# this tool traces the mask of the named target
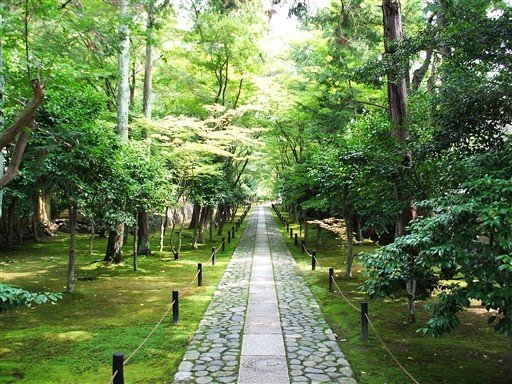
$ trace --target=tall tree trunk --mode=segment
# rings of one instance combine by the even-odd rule
[[[146,27],[146,42],[145,61],[144,76],[143,99],[143,113],[146,118],[151,119],[152,117],[152,88],[153,66],[153,50],[154,32],[155,18],[149,6],[147,10],[148,15]]]
[[[145,209],[140,209],[137,216],[138,222],[138,229],[137,227],[138,238],[137,255],[145,255],[149,256],[151,254],[149,234],[149,215]]]
[[[119,76],[117,106],[117,132],[121,139],[126,140],[128,139],[128,120],[130,96],[129,76],[130,56],[130,32],[129,28],[130,14],[130,0],[120,0],[120,8],[121,6],[120,14],[119,37],[119,54],[118,58]]]
[[[388,115],[394,129],[394,134],[401,143],[405,144],[410,136],[407,127],[407,78],[403,76],[394,69],[390,69],[387,74],[388,111]],[[383,0],[382,6],[383,14],[384,37],[385,55],[392,57],[395,54],[397,42],[403,38],[403,32],[401,16],[401,6],[399,0]],[[396,225],[396,232],[399,236],[403,234],[403,229],[410,220],[411,212],[410,207],[405,209],[398,215]],[[398,188],[398,179],[395,184],[397,198],[399,202],[410,204],[410,199],[401,192]],[[410,165],[411,161],[411,155],[409,151],[402,153],[404,167]]]
[[[67,280],[66,293],[72,293],[74,289],[75,272],[76,258],[76,235],[77,213],[77,203],[71,203],[69,210],[69,216],[70,238],[70,242],[68,263],[67,274]]]
[[[348,278],[352,277],[352,268],[354,256],[353,249],[353,227],[352,218],[348,216],[347,215],[345,222],[346,222],[346,226],[347,240],[348,246],[347,259],[345,271],[345,278]]]
[[[387,75],[388,109],[388,115],[390,120],[394,126],[395,134],[400,141],[404,141],[408,139],[409,135],[407,128],[407,79],[392,69],[388,71]],[[395,45],[403,36],[403,32],[401,16],[401,8],[399,0],[383,0],[382,6],[383,12],[384,40],[385,54],[392,56],[395,52]]]
[[[0,5],[0,132],[3,132],[4,128],[4,102],[5,82],[4,73],[3,50],[3,19],[4,4],[3,1]],[[5,163],[5,157],[3,152],[3,148],[0,148],[0,179],[2,179],[4,175]],[[0,218],[2,217],[3,189],[0,189]]]
[[[119,53],[118,58],[119,76],[117,102],[117,126],[116,131],[122,141],[128,141],[128,120],[130,96],[129,72],[130,60],[130,32],[129,28],[130,10],[130,0],[120,0],[120,7],[119,42]],[[124,237],[124,223],[117,223],[114,230],[110,230],[105,258],[104,260],[108,262],[119,263],[122,261],[122,249]]]

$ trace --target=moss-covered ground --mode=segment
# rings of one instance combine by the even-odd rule
[[[174,261],[167,238],[163,252],[155,251],[151,257],[139,257],[138,272],[133,272],[132,255],[133,238],[129,239],[124,251],[125,263],[118,265],[107,265],[101,262],[107,241],[98,237],[94,243],[94,254],[88,257],[88,235],[79,235],[77,276],[95,276],[93,281],[77,281],[74,294],[65,294],[57,303],[17,309],[0,315],[0,383],[56,384],[61,383],[109,383],[112,371],[111,365],[113,352],[123,352],[127,358],[142,342],[169,307],[173,290],[183,291],[196,275],[198,262],[205,263],[210,258],[211,248],[220,246],[221,236],[215,236],[212,241],[207,241],[194,251],[190,245],[191,231],[185,231],[180,259]],[[202,288],[195,282],[180,303],[180,323],[171,325],[171,313],[125,367],[125,383],[171,383],[188,343],[196,329],[244,228],[245,222],[234,240],[228,245],[225,252],[218,252],[216,266],[204,265]],[[0,281],[34,291],[64,292],[69,242],[66,233],[8,251],[2,250],[0,256]],[[153,249],[157,249],[158,235],[152,235]]]
[[[364,282],[364,272],[357,258],[354,267],[354,278],[344,279],[343,274],[346,257],[346,243],[336,238],[332,233],[322,230],[323,245],[316,245],[316,228],[312,227],[309,232],[310,236],[308,250],[316,249],[319,262],[316,271],[311,271],[311,258],[306,254],[302,254],[299,246],[295,246],[284,226],[278,220],[278,225],[331,327],[338,336],[339,345],[352,366],[356,378],[360,384],[405,384],[414,382],[397,365],[382,346],[370,328],[368,342],[361,342],[361,314],[354,309],[337,293],[328,293],[328,267],[335,268],[336,281],[344,295],[358,307],[361,301],[369,301],[369,316],[379,335],[394,355],[420,384],[510,384],[512,380],[510,375],[511,365],[511,341],[507,338],[499,335],[487,324],[488,312],[477,304],[460,315],[461,325],[452,333],[439,338],[434,338],[415,331],[426,321],[425,302],[417,302],[417,324],[406,324],[406,299],[378,299],[370,300],[359,288]],[[355,253],[370,251],[376,247],[370,242],[355,246]],[[299,224],[292,224],[293,232],[299,233]]]

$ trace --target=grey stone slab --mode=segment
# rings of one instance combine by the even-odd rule
[[[249,302],[247,313],[248,316],[269,316],[278,315],[279,313],[277,302],[273,303],[253,303]]]
[[[241,361],[241,368],[238,380],[238,384],[290,384],[289,380],[286,359],[284,356],[242,356]]]
[[[277,297],[274,291],[270,293],[259,293],[249,294],[249,297],[248,302],[252,304],[276,303],[277,303]]]
[[[242,356],[252,356],[265,355],[276,356],[280,355],[284,356],[285,352],[284,343],[282,334],[244,334],[242,346]]]
[[[281,334],[282,332],[280,321],[278,316],[273,317],[261,316],[251,316],[253,317],[248,317],[245,326],[244,334]]]

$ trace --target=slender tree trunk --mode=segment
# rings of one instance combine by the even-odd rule
[[[146,27],[146,43],[145,60],[144,77],[143,100],[143,113],[146,118],[151,119],[152,117],[152,88],[153,66],[153,51],[154,29],[155,19],[152,12],[149,8],[147,11],[148,15]]]
[[[347,242],[348,246],[347,257],[347,261],[345,271],[345,278],[349,278],[352,277],[352,268],[354,256],[353,249],[353,226],[352,219],[347,216],[346,221]]]
[[[210,208],[209,217],[209,240],[212,241],[213,241],[213,236],[214,218],[214,211],[213,207]]]
[[[130,96],[129,76],[130,56],[130,32],[129,28],[130,12],[130,0],[121,0],[120,5],[121,9],[120,13],[119,38],[119,54],[118,58],[119,74],[117,109],[117,132],[121,139],[126,140],[128,139],[128,120]]]
[[[321,226],[317,224],[317,240],[316,242],[317,246],[321,246],[322,244],[322,230]]]
[[[167,225],[168,207],[166,207],[164,213],[164,214],[162,217],[160,230],[160,234],[159,245],[160,243],[159,251],[162,252],[163,250],[165,233],[165,229]]]
[[[304,212],[304,244],[306,245],[308,244],[309,236],[309,226],[308,221],[307,212]]]
[[[77,207],[76,203],[71,203],[69,210],[70,241],[69,254],[67,274],[67,280],[66,293],[72,293],[74,289],[75,272],[76,256],[76,235],[77,213]]]
[[[149,232],[149,215],[145,209],[140,209],[137,216],[138,220],[138,226],[137,230],[138,236],[138,255],[147,255],[147,256],[151,255]]]
[[[88,252],[89,256],[92,256],[94,252],[93,248],[94,244],[95,230],[95,225],[93,220],[91,216],[90,221],[90,227],[89,246],[89,250]]]
[[[36,220],[36,216],[34,213],[31,218],[32,220],[32,224],[33,234],[35,242],[39,242],[38,228],[38,224]]]
[[[139,253],[138,252],[138,228],[134,230],[133,252],[133,270],[136,271],[137,271],[138,267],[138,260],[137,258]]]
[[[0,5],[0,132],[3,132],[4,128],[4,101],[5,83],[4,72],[3,49],[3,18],[4,4],[3,1]],[[0,148],[0,179],[2,179],[4,175],[5,165],[5,157],[3,152],[3,148]],[[0,218],[2,217],[3,195],[3,189],[0,189]]]
[[[416,320],[415,313],[415,306],[416,292],[417,280],[415,279],[411,279],[406,282],[407,302],[407,306],[408,322],[413,324]]]
[[[364,238],[363,240],[361,217],[359,214],[356,214],[356,225],[357,229],[356,234],[356,240],[359,242],[363,242]]]

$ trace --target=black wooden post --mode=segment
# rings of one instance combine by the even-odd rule
[[[224,253],[225,249],[225,237],[222,237],[221,249]]]
[[[290,239],[294,238],[293,237],[293,228],[290,228]]]
[[[215,247],[212,247],[211,252],[212,252],[211,257],[212,261],[212,265],[215,265],[216,251]]]
[[[179,321],[179,295],[178,291],[172,291],[172,299],[173,303],[172,307],[173,317],[173,324],[177,324]]]
[[[334,274],[334,268],[329,268],[329,292],[334,292],[333,282]]]
[[[286,222],[286,229],[288,233],[290,229],[289,224],[290,223]]]
[[[316,250],[312,250],[311,262],[312,270],[314,271],[316,268]]]
[[[202,263],[198,263],[198,286],[202,286],[202,276],[203,278],[202,271],[203,273],[202,268]]]
[[[178,260],[179,258],[179,253],[178,252],[174,252],[174,260]]]
[[[232,232],[228,231],[228,245],[231,241],[231,233]]]
[[[299,234],[295,233],[294,238],[294,243],[297,247],[298,243],[298,235]]]
[[[368,303],[366,302],[361,302],[361,340],[363,341],[367,341],[368,339]]]
[[[235,228],[233,225],[232,230],[232,238],[235,239]]]
[[[114,378],[112,382],[114,384],[124,384],[124,370],[123,372],[124,364],[124,354],[120,352],[117,352],[113,354],[112,374]]]

